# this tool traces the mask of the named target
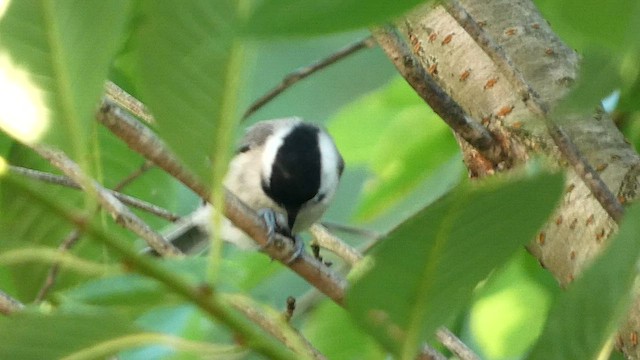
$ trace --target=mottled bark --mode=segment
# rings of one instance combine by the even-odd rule
[[[412,51],[425,71],[436,79],[438,83],[464,110],[470,117],[486,126],[503,149],[504,161],[497,164],[488,160],[458,136],[470,174],[478,177],[509,169],[539,154],[547,155],[567,171],[566,190],[560,205],[529,247],[530,252],[553,274],[561,285],[567,285],[604,247],[618,227],[580,177],[564,158],[550,135],[545,121],[551,120],[562,128],[614,195],[624,204],[636,198],[640,171],[640,158],[618,130],[608,115],[598,110],[596,103],[582,114],[558,115],[550,111],[575,83],[580,63],[579,56],[557,37],[530,0],[467,0],[434,6],[423,6],[397,23]],[[617,344],[629,358],[640,358],[637,346],[637,332],[640,325],[640,302],[638,302],[621,331]],[[475,34],[462,20],[461,10],[467,13],[472,24],[477,25]],[[522,210],[526,211],[527,204],[522,204]]]

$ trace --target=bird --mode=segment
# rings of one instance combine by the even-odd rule
[[[323,127],[296,117],[278,119],[261,121],[248,128],[231,160],[223,183],[226,188],[265,220],[269,235],[277,232],[293,240],[296,244],[296,251],[290,262],[299,256],[303,247],[297,236],[320,219],[331,203],[337,190],[345,165],[344,161],[332,137]],[[206,206],[187,220],[195,226],[184,226],[180,231],[174,231],[174,236],[185,236],[183,243],[194,243],[193,231],[206,233],[210,231],[210,206]],[[239,229],[226,227],[229,223],[223,225],[222,238],[248,248],[246,240],[237,240]],[[180,239],[171,239],[169,234],[168,239],[180,248]]]

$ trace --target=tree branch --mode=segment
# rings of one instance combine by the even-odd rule
[[[374,37],[401,74],[417,93],[455,132],[476,149],[487,159],[497,166],[505,160],[502,149],[495,140],[490,132],[479,123],[466,114],[464,110],[451,98],[423,68],[407,46],[405,42],[393,26],[389,25],[372,30]]]
[[[531,87],[503,49],[492,38],[470,15],[457,0],[450,0],[444,3],[447,11],[487,54],[502,73],[516,90],[531,112],[543,120],[551,137],[561,153],[584,182],[601,205],[613,220],[619,223],[624,215],[624,208],[598,174],[585,158],[569,136],[565,132],[550,116],[549,105],[544,102],[536,91]]]

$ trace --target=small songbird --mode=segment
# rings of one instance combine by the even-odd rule
[[[277,231],[295,240],[297,234],[306,229],[319,220],[328,207],[336,192],[344,167],[344,162],[332,138],[322,127],[303,121],[299,118],[293,117],[259,122],[248,129],[231,161],[224,182],[225,187],[263,217],[270,232]],[[200,221],[210,222],[208,216],[200,216]],[[303,249],[298,241],[299,250]]]

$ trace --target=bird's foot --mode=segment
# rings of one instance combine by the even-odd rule
[[[295,249],[292,255],[284,262],[288,265],[292,263],[301,256],[303,250],[303,241],[296,236],[292,236],[284,216],[268,208],[259,209],[257,213],[263,220],[267,228],[267,243],[261,246],[259,250],[263,250],[268,247],[273,246],[277,238],[275,237],[286,238],[293,242]]]

